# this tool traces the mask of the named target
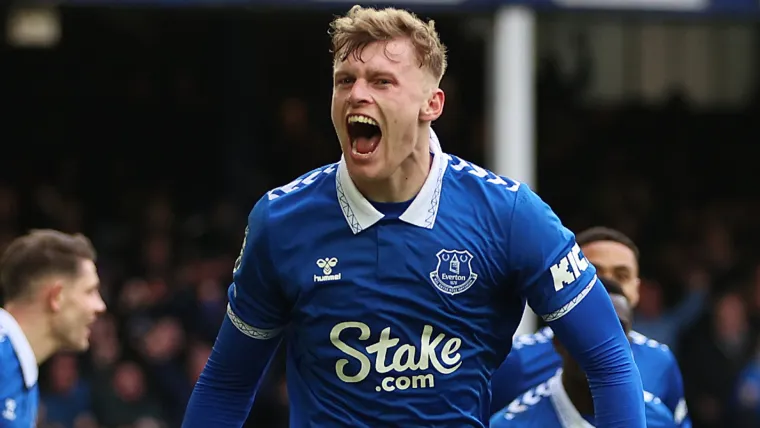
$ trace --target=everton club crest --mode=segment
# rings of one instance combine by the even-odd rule
[[[430,277],[435,287],[447,294],[454,295],[464,292],[472,286],[479,276],[472,271],[471,264],[473,257],[469,251],[463,250],[441,250],[436,255],[438,262],[435,271],[430,272]]]

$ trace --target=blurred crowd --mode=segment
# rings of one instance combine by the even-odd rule
[[[329,121],[329,61],[326,40],[302,40],[285,50],[255,41],[267,34],[288,37],[284,17],[258,18],[255,26],[191,15],[173,18],[173,34],[161,31],[169,15],[138,19],[125,11],[123,18],[82,10],[64,15],[75,26],[59,49],[42,52],[1,51],[10,77],[1,83],[8,112],[2,131],[4,157],[0,158],[0,248],[28,228],[51,227],[89,235],[99,251],[98,264],[109,312],[93,326],[90,351],[84,356],[59,354],[43,366],[41,428],[134,428],[177,427],[194,383],[207,358],[226,308],[226,291],[249,209],[263,192],[340,156]],[[647,107],[633,102],[597,110],[579,101],[590,78],[581,67],[571,76],[561,73],[550,56],[540,62],[538,85],[539,193],[573,231],[600,224],[621,229],[641,246],[642,286],[635,330],[670,346],[678,357],[695,427],[760,427],[760,247],[758,172],[753,141],[760,141],[760,102],[740,111],[692,110],[687,94],[675,86],[669,103]],[[435,126],[445,150],[486,166],[483,71],[483,43],[458,34],[455,18],[438,20],[451,51],[451,69],[443,84],[448,100],[443,118]],[[248,425],[266,428],[287,427],[287,393],[280,359],[255,404]],[[322,34],[329,16],[292,15],[288,24],[301,26],[304,34]],[[308,71],[296,65],[311,57]]]

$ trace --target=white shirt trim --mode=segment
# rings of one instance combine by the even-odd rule
[[[593,287],[597,282],[598,278],[596,274],[589,282],[572,300],[563,306],[559,309],[549,314],[542,316],[542,319],[547,322],[555,321],[563,317],[579,304],[586,297]]]
[[[230,304],[228,302],[227,309],[227,315],[232,323],[240,332],[253,339],[266,340],[276,337],[282,332],[283,328],[269,329],[260,329],[246,323],[235,314]]]
[[[18,323],[13,316],[4,309],[0,308],[0,332],[4,333],[10,340],[19,361],[24,379],[27,388],[31,388],[37,383],[39,370],[36,358],[29,342]]]
[[[431,128],[430,133],[430,151],[433,155],[433,159],[429,174],[423,186],[408,208],[398,219],[421,228],[433,229],[438,211],[441,192],[442,182],[448,163],[447,157],[443,155],[438,137]],[[344,157],[341,157],[336,176],[336,188],[338,200],[344,216],[353,233],[356,234],[372,226],[384,217],[359,191],[349,176]]]

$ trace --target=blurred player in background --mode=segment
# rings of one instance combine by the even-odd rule
[[[431,135],[430,124],[442,114],[445,93],[438,87],[446,69],[446,52],[433,25],[403,10],[378,10],[356,6],[331,24],[334,61],[332,119],[343,153],[341,161],[318,169],[264,195],[252,209],[241,255],[235,267],[228,312],[211,355],[191,397],[183,424],[185,428],[241,427],[248,414],[256,389],[283,336],[287,344],[287,374],[291,427],[485,427],[489,418],[488,379],[508,352],[526,302],[552,326],[558,338],[589,374],[599,427],[644,427],[643,389],[629,346],[608,296],[569,232],[544,202],[526,186],[494,174],[461,159],[443,153]]]
[[[96,253],[89,240],[82,235],[71,235],[53,230],[36,230],[11,242],[0,260],[0,279],[5,305],[0,311],[0,428],[27,428],[36,426],[39,393],[37,384],[38,366],[59,350],[84,351],[89,347],[90,326],[106,308],[99,292],[99,278],[95,264]]]
[[[593,402],[586,375],[575,360],[557,340],[553,338],[552,343],[561,359],[561,366],[549,380],[525,392],[505,408],[495,414],[491,420],[490,428],[525,428],[529,427],[542,428],[554,427],[569,428],[596,427]],[[617,281],[607,278],[600,278],[611,297],[620,322],[626,332],[630,332],[633,319],[633,308],[622,287]],[[670,410],[652,393],[644,391],[647,428],[675,428],[677,425]]]
[[[500,368],[495,372],[491,382],[492,388],[492,413],[502,409],[522,392],[551,378],[562,364],[562,360],[552,343],[554,335],[551,328],[546,327],[534,334],[519,336],[514,341],[512,351]],[[634,308],[639,301],[639,250],[632,240],[619,231],[603,227],[595,227],[579,233],[576,238],[584,254],[601,275],[618,281]],[[682,427],[691,427],[684,396],[682,376],[675,357],[669,347],[630,330],[629,335],[635,360],[641,374],[644,389],[659,397],[674,415],[676,422]]]

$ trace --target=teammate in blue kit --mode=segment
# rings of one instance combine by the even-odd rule
[[[95,252],[89,240],[81,235],[71,235],[51,230],[36,230],[15,240],[9,245],[0,261],[0,284],[5,302],[4,309],[0,309],[0,428],[24,428],[35,427],[38,410],[39,395],[37,382],[38,366],[59,350],[85,351],[89,345],[90,326],[99,314],[105,310],[105,305],[99,293],[99,279],[94,262]]]
[[[378,10],[356,6],[330,25],[334,58],[332,120],[344,154],[340,162],[319,168],[263,196],[251,211],[243,247],[234,269],[227,314],[211,355],[190,399],[183,424],[185,428],[241,427],[263,375],[284,335],[287,346],[287,375],[291,427],[487,427],[490,401],[488,380],[506,355],[526,302],[552,326],[557,336],[589,375],[599,427],[644,428],[643,388],[627,342],[608,296],[571,234],[546,204],[526,186],[442,152],[431,135],[430,123],[442,114],[445,93],[438,87],[446,67],[445,50],[433,26],[400,9]]]
[[[524,391],[546,381],[554,375],[563,362],[551,342],[554,336],[552,328],[546,327],[536,333],[515,338],[512,350],[504,363],[494,374],[492,380],[492,413],[504,407]],[[682,376],[675,357],[669,348],[634,331],[630,331],[629,336],[635,361],[641,374],[644,389],[661,398],[663,402],[671,411],[680,427],[687,428],[691,426],[684,397]],[[600,275],[616,279],[634,307],[639,302],[639,269],[638,264],[639,250],[632,240],[619,231],[603,227],[595,227],[579,233],[576,239],[586,257],[596,268]]]
[[[586,375],[575,360],[560,343],[552,339],[552,343],[562,360],[561,366],[549,380],[523,393],[505,408],[495,414],[490,421],[490,428],[592,428],[596,426],[593,402]],[[652,392],[644,391],[646,415],[646,427],[651,428],[677,428],[672,413]],[[633,318],[633,310],[619,283],[610,278],[600,278],[611,297],[620,322],[626,332],[630,331]]]

